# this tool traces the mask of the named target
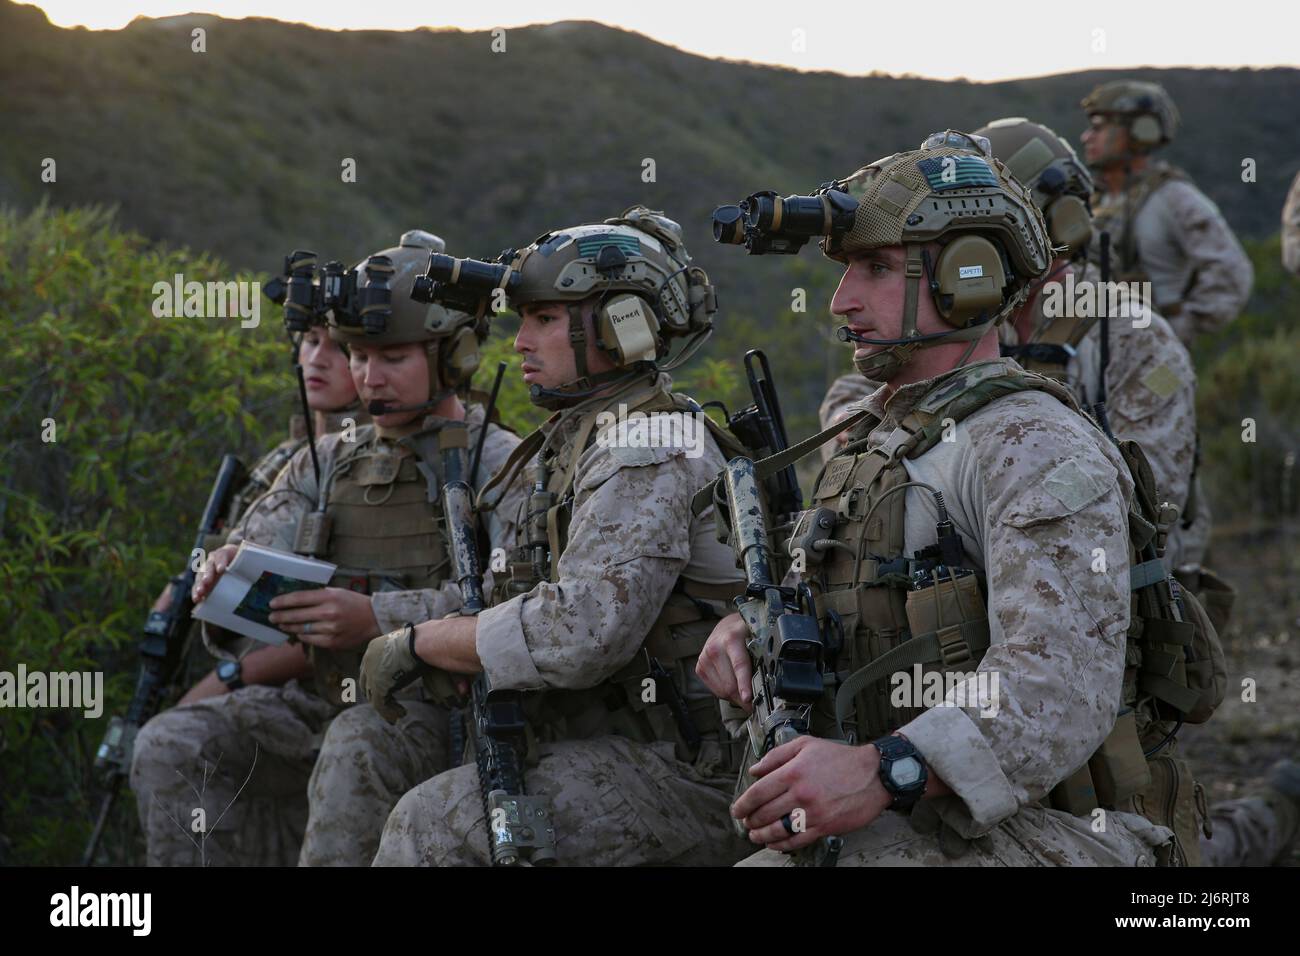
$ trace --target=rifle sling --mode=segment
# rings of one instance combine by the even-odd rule
[[[833,438],[858,423],[871,414],[868,410],[862,409],[818,433],[777,453],[755,463],[755,478],[760,482],[788,466],[802,459]],[[715,479],[696,493],[692,500],[692,511],[696,517],[713,504],[714,491],[719,479]]]

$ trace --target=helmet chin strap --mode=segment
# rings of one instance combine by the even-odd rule
[[[960,329],[924,334],[917,332],[917,313],[921,282],[926,273],[923,245],[915,243],[905,245],[906,256],[905,273],[906,281],[902,331],[902,337],[894,339],[874,339],[861,336],[844,325],[836,332],[842,341],[850,341],[887,347],[869,355],[854,358],[854,365],[864,377],[877,381],[891,381],[913,359],[918,350],[952,342],[971,341],[959,365],[963,365],[988,329],[987,321]]]
[[[628,380],[655,370],[651,363],[638,362],[629,367],[619,367],[598,373],[590,373],[587,361],[587,334],[580,303],[569,303],[567,307],[569,318],[569,341],[574,354],[577,378],[554,389],[535,384],[530,386],[530,402],[551,411],[560,409],[593,395],[608,384]]]
[[[368,412],[373,417],[377,415],[431,410],[456,392],[454,388],[444,387],[438,370],[439,354],[439,347],[436,339],[426,343],[425,352],[430,392],[430,398],[422,403],[403,406],[388,406],[384,400],[377,399],[370,402],[368,406]]]
[[[448,397],[454,394],[454,389],[447,388],[437,391],[427,402],[411,405],[399,405],[389,406],[384,400],[378,399],[371,400],[368,405],[368,412],[372,417],[387,414],[429,410],[440,404]]]

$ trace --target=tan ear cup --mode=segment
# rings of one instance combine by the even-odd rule
[[[994,313],[1002,306],[1006,277],[1001,257],[993,243],[980,236],[967,235],[959,237],[944,247],[935,266],[935,279],[938,284],[936,303],[941,317],[950,325],[960,329],[982,312]]]
[[[439,342],[439,370],[444,385],[451,388],[460,389],[468,384],[481,361],[478,338],[472,327],[466,326],[456,331],[452,336]]]
[[[1149,114],[1142,114],[1133,119],[1129,127],[1130,136],[1139,144],[1145,146],[1153,146],[1159,144],[1162,138],[1162,131],[1160,121],[1156,116]]]
[[[597,335],[603,347],[610,352],[619,365],[630,365],[638,361],[654,361],[657,356],[659,322],[649,305],[639,296],[627,293],[612,296],[602,305],[597,315]]]
[[[1083,200],[1075,196],[1064,196],[1055,200],[1049,207],[1046,215],[1050,239],[1055,247],[1066,246],[1072,255],[1087,246],[1092,234],[1092,221],[1087,206]]]

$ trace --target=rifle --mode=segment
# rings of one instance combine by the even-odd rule
[[[789,446],[784,420],[766,355],[761,349],[750,349],[745,356],[745,367],[754,404],[728,417],[727,424],[731,431],[750,451],[755,459],[764,459],[783,451]],[[794,465],[790,464],[778,471],[763,482],[774,515],[787,519],[803,510],[803,498]],[[756,373],[755,360],[760,367]]]
[[[106,794],[94,829],[83,854],[82,866],[92,865],[102,833],[123,782],[129,774],[135,738],[140,728],[157,713],[168,690],[178,677],[184,657],[185,636],[188,631],[193,607],[191,591],[197,574],[192,557],[183,572],[170,579],[170,603],[165,611],[151,611],[144,625],[140,649],[140,672],[132,700],[124,717],[114,716],[97,751],[94,768],[105,775]],[[227,454],[223,459],[202,515],[192,551],[203,551],[209,537],[220,533],[232,496],[246,479],[244,466],[236,456]]]
[[[818,622],[811,590],[805,582],[794,588],[780,586],[773,578],[763,495],[752,460],[739,456],[728,462],[716,490],[726,495],[726,503],[715,502],[716,513],[729,515],[731,545],[746,577],[746,593],[736,599],[737,607],[749,630],[748,649],[753,662],[752,689],[753,711],[747,720],[750,748],[740,780],[743,784],[750,767],[772,749],[810,732],[811,708],[823,697],[825,660],[828,649]],[[833,866],[843,843],[841,837],[831,836],[819,842],[813,856],[818,865]]]
[[[523,767],[527,744],[527,724],[521,691],[492,688],[486,673],[480,672],[472,683],[469,719],[465,724],[477,764],[492,865],[513,866],[525,859],[533,865],[550,865],[556,861],[554,824],[549,797],[526,795]],[[462,595],[461,616],[475,616],[485,608],[472,490],[464,477],[463,448],[448,448],[442,451],[444,482],[442,490],[452,573]]]

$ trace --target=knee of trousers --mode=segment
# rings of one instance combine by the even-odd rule
[[[383,830],[380,846],[374,861],[374,865],[441,865],[449,862],[486,864],[486,840],[483,844],[483,858],[479,858],[467,844],[470,832],[483,824],[481,797],[476,770],[471,766],[462,766],[439,775],[406,792],[390,812]]]
[[[429,822],[427,815],[421,812],[419,799],[413,789],[401,797],[388,815],[372,866],[418,866],[425,863],[424,851],[428,844]]]
[[[130,783],[133,791],[141,786],[152,789],[179,781],[176,771],[199,758],[204,742],[202,735],[197,733],[191,722],[177,718],[176,711],[170,710],[156,715],[138,731],[134,741],[130,773]]]
[[[369,767],[384,763],[403,743],[403,730],[400,724],[390,725],[372,707],[363,705],[348,708],[332,720],[322,740],[316,765],[316,771],[339,764],[345,765],[351,775],[360,762]]]

